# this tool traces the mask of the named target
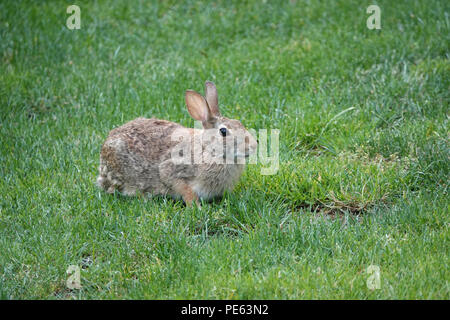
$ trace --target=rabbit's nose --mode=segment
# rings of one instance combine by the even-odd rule
[[[257,142],[255,143],[258,144],[259,144],[259,142],[257,138],[253,138],[251,141],[249,136],[246,136],[245,139],[245,143],[248,144]]]

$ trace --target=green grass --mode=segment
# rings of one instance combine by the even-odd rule
[[[76,1],[81,9],[81,30],[66,29],[66,1],[1,1],[0,12],[0,299],[88,299],[92,298],[219,299],[449,299],[449,171],[450,5],[449,1],[202,1],[128,2],[130,1]],[[183,203],[160,197],[151,200],[110,196],[95,187],[100,146],[111,129],[140,116],[161,118],[193,126],[184,104],[183,93],[188,88],[202,92],[205,79],[217,84],[223,114],[241,120],[249,129],[280,128],[280,169],[276,175],[260,175],[262,165],[250,165],[235,190],[218,203],[204,204],[202,209],[184,207]],[[381,30],[368,30],[366,8],[375,2],[381,9]],[[68,265],[81,266],[81,290],[68,290],[66,285]],[[372,291],[366,286],[369,265],[380,266],[380,288]]]

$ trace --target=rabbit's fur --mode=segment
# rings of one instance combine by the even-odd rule
[[[116,190],[126,195],[134,195],[138,193],[149,193],[155,195],[169,195],[176,198],[181,197],[187,205],[191,205],[194,200],[198,205],[198,198],[209,200],[222,195],[225,190],[231,190],[238,180],[245,166],[245,158],[256,151],[257,142],[238,120],[234,120],[223,117],[219,111],[216,86],[211,82],[206,82],[206,99],[196,92],[190,90],[186,91],[185,99],[189,113],[194,119],[202,122],[203,129],[191,129],[166,120],[138,118],[110,132],[101,149],[98,185],[111,194]],[[183,137],[199,139],[198,150],[203,160],[201,163],[179,163],[173,160],[174,149],[192,142],[180,142],[174,138],[174,134]],[[226,131],[226,140],[238,135],[245,138],[245,148],[238,150],[230,149],[234,158],[232,163],[225,161],[221,163],[214,160],[216,155],[211,152],[211,148],[226,150],[225,138],[222,133],[224,127]]]

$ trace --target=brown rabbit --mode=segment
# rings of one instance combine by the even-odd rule
[[[245,166],[245,159],[257,150],[257,142],[238,120],[234,120],[223,117],[219,112],[217,90],[213,83],[206,81],[206,99],[195,91],[187,90],[185,96],[187,107],[192,118],[202,122],[203,129],[191,129],[166,120],[138,118],[110,132],[101,149],[98,185],[111,194],[116,190],[126,195],[135,195],[138,191],[155,195],[169,195],[176,198],[181,196],[189,207],[194,200],[199,205],[199,199],[209,200],[223,195],[225,190],[231,190],[238,180]]]

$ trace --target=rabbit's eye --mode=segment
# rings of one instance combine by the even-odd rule
[[[219,130],[222,136],[225,137],[227,134],[227,129],[225,128],[220,128]]]

